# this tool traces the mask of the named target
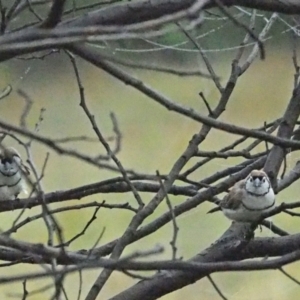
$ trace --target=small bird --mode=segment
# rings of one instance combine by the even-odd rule
[[[266,173],[260,170],[254,170],[243,180],[237,182],[226,196],[220,201],[219,206],[209,211],[208,213],[212,213],[217,211],[222,210],[225,216],[230,219],[237,222],[254,222],[259,219],[262,213],[271,210],[275,205],[275,195],[269,179]]]
[[[20,192],[26,192],[26,188],[25,177],[29,175],[29,168],[23,164],[19,153],[13,148],[9,147],[10,148],[3,148],[0,154],[0,201],[16,199]]]

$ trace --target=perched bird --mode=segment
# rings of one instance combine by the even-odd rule
[[[218,207],[211,210],[207,213],[213,213],[221,209],[226,217],[234,221],[241,222],[253,222],[259,219],[262,213],[271,210],[275,204],[275,195],[269,179],[266,173],[260,170],[253,170],[247,177],[247,178],[236,183],[227,195],[223,198]]]
[[[7,200],[11,200],[16,199],[20,192],[26,192],[26,186],[25,177],[29,175],[29,169],[23,164],[19,153],[13,148],[9,147],[10,148],[3,148],[0,154],[0,201]]]

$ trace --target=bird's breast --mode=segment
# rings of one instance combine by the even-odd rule
[[[243,201],[244,206],[250,210],[264,210],[273,207],[275,203],[275,196],[273,192],[274,191],[269,191],[269,193],[265,195],[261,196],[248,195]]]
[[[0,187],[5,185],[9,188],[13,188],[17,186],[18,186],[22,179],[22,175],[19,166],[14,163],[12,164],[5,163],[7,164],[0,164]]]

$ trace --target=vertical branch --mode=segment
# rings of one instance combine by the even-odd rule
[[[173,236],[171,241],[170,244],[172,248],[172,259],[175,260],[176,258],[177,248],[176,244],[179,228],[176,221],[176,216],[173,209],[172,204],[165,190],[166,197],[166,201],[170,212],[172,216],[173,232]],[[164,186],[158,170],[156,173],[158,177],[161,188],[164,190]]]
[[[26,283],[27,283],[25,279],[22,284],[23,286],[23,293],[22,300],[26,300],[28,295],[29,295],[29,292],[27,290]]]
[[[296,88],[293,90],[293,94],[291,98],[281,121],[278,130],[277,137],[284,138],[291,138],[296,123],[300,114],[300,84],[298,84]],[[272,184],[274,190],[277,191],[277,176],[282,163],[284,158],[286,154],[286,148],[276,145],[274,145],[271,150],[264,167],[264,170],[267,172]]]
[[[32,107],[33,103],[32,99],[30,98],[26,92],[20,89],[18,89],[17,92],[24,100],[25,101],[25,105],[21,116],[20,119],[20,127],[23,128],[27,128],[27,123],[26,118],[27,120],[28,114],[29,114]]]
[[[295,70],[294,79],[294,88],[296,88],[298,84],[299,81],[300,69],[298,62],[297,49],[297,36],[295,32],[293,31],[292,35],[293,41],[293,52],[292,59]]]
[[[49,13],[47,17],[43,23],[41,24],[41,28],[52,28],[54,27],[60,22],[62,14],[63,14],[63,8],[66,1],[67,0],[53,0],[53,3]]]

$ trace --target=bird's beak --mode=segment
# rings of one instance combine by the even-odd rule
[[[261,180],[259,178],[255,178],[253,182],[254,186],[256,187],[260,187],[261,185]]]

